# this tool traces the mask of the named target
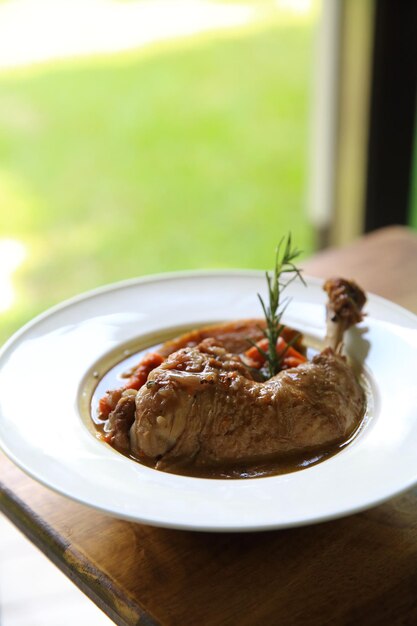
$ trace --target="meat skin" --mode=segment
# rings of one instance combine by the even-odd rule
[[[132,453],[153,459],[159,469],[169,469],[179,464],[192,462],[196,466],[215,466],[244,461],[250,463],[272,455],[313,449],[332,445],[345,440],[354,432],[363,417],[365,404],[363,392],[346,360],[328,347],[310,362],[282,372],[265,382],[256,382],[238,357],[226,351],[219,340],[206,339],[196,346],[183,348],[171,354],[164,363],[150,373],[147,384],[137,392],[135,421],[129,432]]]
[[[135,419],[135,398],[136,392],[130,389],[125,391],[124,391],[115,408],[110,415],[107,426],[107,430],[111,435],[111,442],[114,447],[123,452],[127,453],[130,448],[129,430]]]

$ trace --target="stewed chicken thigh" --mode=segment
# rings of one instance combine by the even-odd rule
[[[342,279],[327,280],[324,287],[328,294],[327,314],[328,328],[325,349],[311,360],[286,369],[266,380],[260,380],[258,374],[243,355],[249,336],[252,342],[262,337],[263,329],[253,320],[230,323],[196,331],[166,344],[160,352],[162,363],[150,372],[144,385],[137,391],[133,389],[124,391],[108,419],[108,429],[113,437],[112,443],[116,448],[152,462],[156,468],[171,471],[184,464],[202,467],[228,466],[244,463],[249,464],[282,455],[331,446],[348,439],[362,421],[365,408],[364,393],[345,357],[341,355],[343,332],[362,319],[362,308],[367,298],[358,286]]]

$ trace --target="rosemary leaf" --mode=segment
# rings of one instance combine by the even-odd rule
[[[281,323],[281,319],[284,312],[289,303],[289,299],[281,300],[282,293],[294,280],[298,278],[302,281],[304,285],[306,284],[301,274],[301,269],[297,268],[293,261],[302,253],[297,248],[293,248],[292,244],[291,233],[289,233],[286,238],[282,238],[277,247],[276,247],[274,271],[272,276],[266,271],[266,279],[268,291],[268,306],[260,294],[258,295],[264,314],[266,322],[266,327],[263,332],[268,341],[268,351],[263,351],[258,347],[259,351],[266,359],[269,376],[271,377],[277,374],[280,369],[280,365],[284,354],[278,355],[276,348],[277,341],[284,327]],[[283,275],[291,275],[284,283],[282,280]]]

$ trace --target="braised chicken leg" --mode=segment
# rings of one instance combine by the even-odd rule
[[[130,447],[134,454],[153,460],[157,468],[170,470],[179,464],[193,464],[197,466],[214,466],[244,462],[250,463],[276,455],[318,448],[344,441],[355,431],[362,419],[365,407],[364,393],[347,361],[339,352],[344,330],[362,319],[361,309],[366,299],[362,291],[354,284],[338,279],[326,282],[325,288],[329,295],[327,347],[311,361],[279,373],[265,382],[255,381],[251,372],[238,356],[226,350],[220,339],[204,339],[197,345],[182,348],[169,355],[163,363],[149,374],[147,384],[138,391],[135,398],[134,422],[130,429]]]

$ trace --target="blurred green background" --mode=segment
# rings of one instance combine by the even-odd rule
[[[319,8],[313,3],[304,3],[304,11],[291,11],[291,3],[243,2],[257,7],[257,19],[245,26],[172,40],[124,53],[49,62],[35,66],[0,71],[0,251],[0,278],[3,282],[3,300],[0,325],[0,342],[32,316],[64,298],[109,282],[150,273],[193,268],[263,268],[272,266],[275,244],[291,229],[296,244],[306,254],[312,251],[312,233],[305,216],[305,206],[314,41]]]

